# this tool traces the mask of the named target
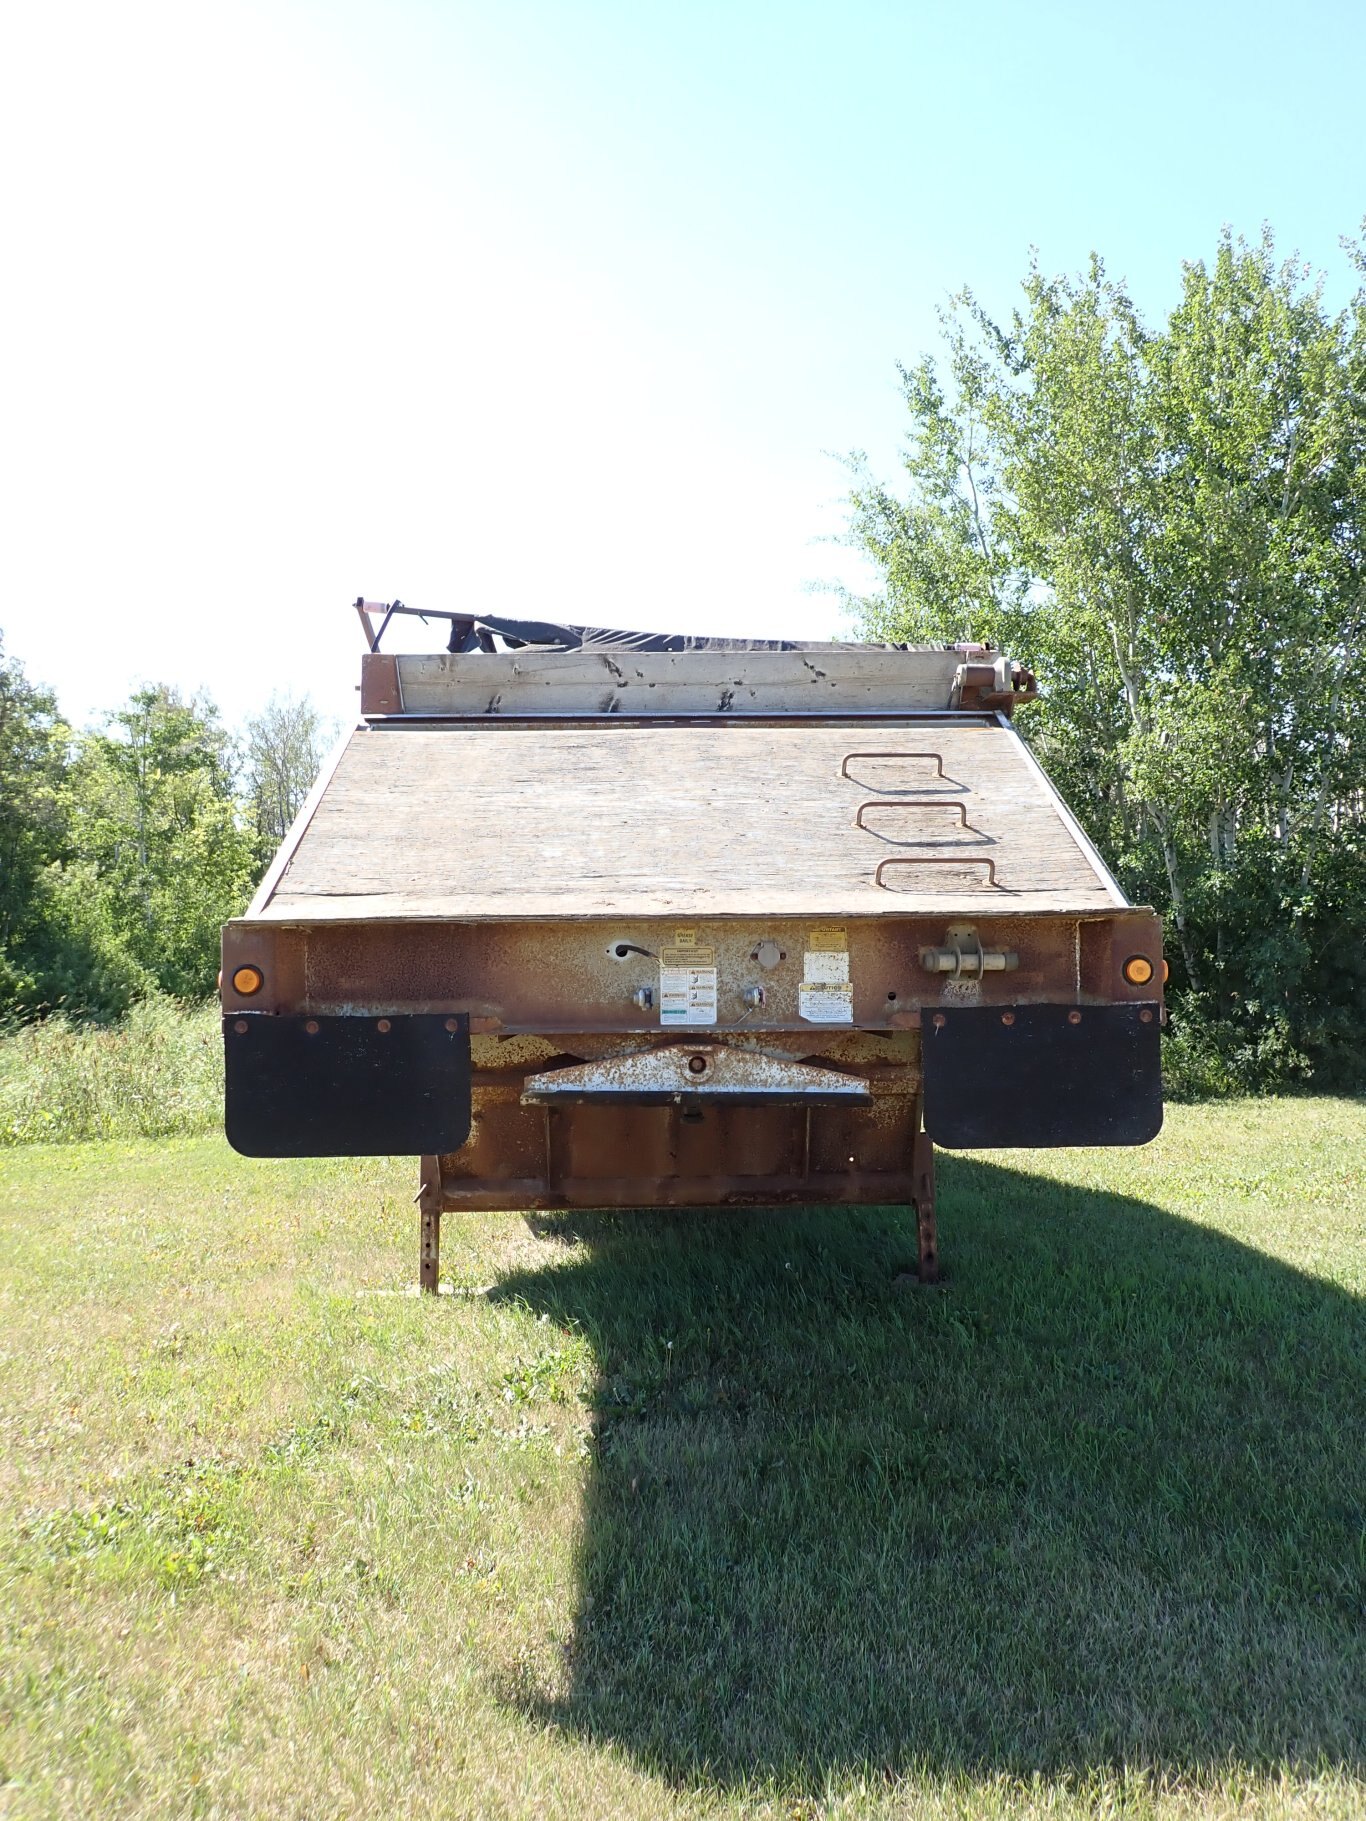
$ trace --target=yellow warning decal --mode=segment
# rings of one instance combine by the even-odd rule
[[[811,950],[827,952],[844,950],[848,949],[847,933],[844,929],[823,928],[810,930],[806,946]]]
[[[714,968],[716,964],[714,949],[683,946],[661,950],[659,958],[661,970]]]

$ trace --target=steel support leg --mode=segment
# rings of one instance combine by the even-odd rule
[[[422,1293],[437,1294],[439,1289],[441,1205],[442,1201],[440,1159],[434,1156],[424,1156],[421,1160],[421,1184],[418,1198],[421,1224],[420,1239],[419,1283]]]
[[[932,1141],[922,1129],[917,1133],[913,1153],[914,1203],[917,1220],[918,1244],[918,1276],[921,1284],[932,1284],[938,1282],[939,1272],[935,1195],[934,1153]]]

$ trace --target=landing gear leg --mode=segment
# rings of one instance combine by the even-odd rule
[[[442,1201],[440,1159],[434,1155],[421,1158],[421,1184],[418,1199],[421,1223],[420,1242],[419,1283],[421,1292],[436,1295],[439,1289],[440,1231]]]
[[[932,1284],[938,1281],[939,1273],[935,1195],[934,1149],[929,1136],[922,1130],[917,1133],[914,1145],[912,1165],[913,1177],[913,1197],[917,1220],[918,1248],[918,1276],[921,1284]]]

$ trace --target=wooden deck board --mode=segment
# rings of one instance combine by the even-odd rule
[[[464,714],[475,715],[712,712],[734,714],[940,710],[947,708],[962,653],[938,648],[890,651],[852,646],[817,652],[764,650],[741,653],[706,650],[672,654],[596,648],[571,651],[527,649],[509,653],[396,655],[396,689],[406,714]]]
[[[255,912],[270,921],[390,918],[551,919],[612,915],[880,915],[922,910],[968,914],[1100,910],[1124,901],[1069,828],[1056,798],[1009,729],[986,722],[919,722],[900,723],[516,725],[360,728],[352,738],[267,902]],[[940,752],[947,778],[924,759],[851,760],[849,778],[839,775],[846,753],[871,751]],[[894,856],[961,863],[889,867],[886,890],[872,884],[877,861]],[[853,825],[861,802],[910,797],[929,807],[868,809],[866,830]],[[1001,889],[992,889],[979,859],[992,857]],[[964,803],[969,827],[959,827],[954,802]]]

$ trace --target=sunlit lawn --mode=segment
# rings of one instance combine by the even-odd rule
[[[443,1253],[454,1295],[417,1300],[413,1164],[249,1165],[212,1139],[0,1151],[0,1814],[7,1816],[775,1815],[1366,1815],[1366,1107],[1303,1100],[1172,1109],[1163,1139],[1144,1151],[941,1159],[942,1288],[893,1288],[915,1251],[902,1211],[447,1218]]]

